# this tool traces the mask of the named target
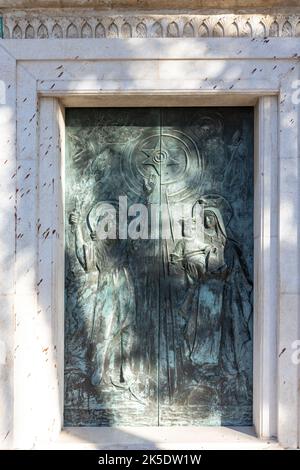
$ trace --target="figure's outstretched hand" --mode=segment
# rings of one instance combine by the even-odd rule
[[[74,226],[77,226],[79,222],[79,216],[77,212],[72,212],[69,217],[69,223]]]

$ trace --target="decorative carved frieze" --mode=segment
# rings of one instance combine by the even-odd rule
[[[156,14],[116,15],[97,14],[97,12],[90,12],[83,15],[79,12],[75,15],[53,13],[49,14],[17,12],[13,14],[4,14],[4,39],[87,38],[137,38],[216,37],[263,37],[268,36],[291,37],[300,36],[300,15],[275,15],[223,14],[201,15],[192,14],[188,15],[175,15],[171,14],[161,15]]]

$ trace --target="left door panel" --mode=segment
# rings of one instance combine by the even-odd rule
[[[66,136],[65,245],[65,399],[64,422],[66,426],[158,425],[158,319],[159,305],[158,240],[127,237],[121,217],[127,217],[127,208],[135,204],[145,204],[147,200],[147,188],[135,162],[135,144],[142,139],[151,140],[151,136],[160,134],[160,114],[158,109],[113,108],[79,109],[66,109]],[[109,233],[108,238],[104,240],[103,231]]]

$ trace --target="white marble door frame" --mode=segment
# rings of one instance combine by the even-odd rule
[[[55,441],[61,432],[63,403],[63,347],[64,239],[63,200],[64,106],[185,106],[248,105],[255,106],[255,229],[254,376],[254,426],[259,437],[277,436],[280,443],[291,448],[299,446],[299,366],[292,360],[293,348],[300,336],[299,305],[299,111],[299,39],[201,38],[195,39],[145,39],[1,40],[0,45],[0,144],[0,206],[3,217],[0,229],[0,325],[0,408],[5,409],[0,424],[0,446],[28,448]]]

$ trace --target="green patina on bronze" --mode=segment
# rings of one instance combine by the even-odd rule
[[[253,222],[253,108],[99,108],[95,109],[66,109],[65,276],[65,426],[167,425],[252,425],[252,354]],[[132,213],[126,218],[118,203],[120,196],[127,197],[128,208],[137,203],[148,209],[149,224],[142,230],[136,214]],[[105,229],[110,230],[114,216],[125,218],[118,226],[115,239],[100,240],[99,231],[104,216],[108,222]],[[183,202],[189,216],[179,216],[177,209]],[[126,239],[127,225],[136,235]],[[162,210],[151,213],[153,206]],[[201,223],[195,224],[197,214]]]

